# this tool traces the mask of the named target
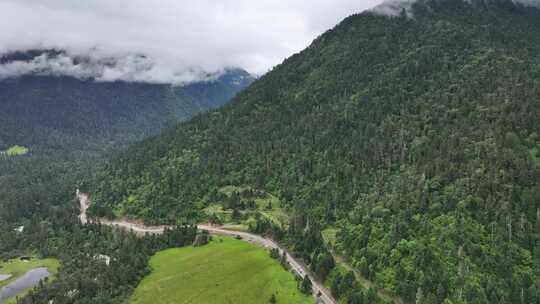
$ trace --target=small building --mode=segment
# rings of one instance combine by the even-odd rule
[[[94,256],[94,259],[100,261],[104,262],[108,267],[110,264],[111,259],[110,256],[102,254],[98,254]]]
[[[30,262],[32,259],[32,257],[28,256],[24,256],[20,257],[20,260],[24,262]]]

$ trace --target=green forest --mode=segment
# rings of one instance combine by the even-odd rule
[[[86,175],[93,171],[107,155],[125,147],[129,144],[174,126],[179,121],[183,121],[198,113],[222,105],[253,81],[253,77],[242,70],[231,70],[212,81],[196,83],[185,86],[119,82],[105,83],[67,77],[34,75],[0,81],[0,120],[2,125],[0,129],[0,219],[13,223],[23,224],[35,215],[46,219],[50,213],[45,210],[66,205],[65,196],[72,195]],[[34,52],[11,54],[0,59],[6,61],[35,56]]]
[[[367,12],[351,16],[315,40],[308,48],[284,61],[225,104],[228,99],[254,80],[238,70],[214,82],[178,87],[117,82],[99,83],[64,77],[27,76],[0,81],[0,259],[5,261],[28,254],[41,258],[56,257],[61,263],[53,282],[44,282],[18,302],[23,303],[124,303],[149,271],[150,257],[160,250],[189,246],[196,238],[196,223],[230,224],[275,239],[304,261],[342,304],[407,303],[429,304],[540,303],[540,37],[540,10],[503,0],[419,0],[395,18]],[[74,196],[76,187],[91,194],[93,204],[89,212],[95,218],[125,217],[173,227],[160,236],[137,237],[99,224],[80,225],[77,218],[79,205]],[[299,288],[309,294],[310,279],[298,282]],[[236,87],[234,73],[246,81]],[[279,252],[272,252],[272,257],[283,262]],[[23,224],[23,232],[14,229]],[[102,258],[111,258],[108,266]]]
[[[408,303],[540,303],[540,173],[538,165],[540,101],[540,11],[504,1],[421,0],[412,5],[413,19],[405,13],[392,18],[367,12],[350,17],[315,40],[310,47],[286,60],[220,109],[203,114],[117,154],[89,182],[96,216],[125,216],[143,219],[148,223],[184,224],[207,220],[204,209],[216,201],[215,193],[224,186],[251,187],[278,197],[290,220],[284,228],[260,218],[254,230],[288,243],[321,277],[327,279],[335,296],[347,303],[372,303],[373,291],[363,290],[351,272],[336,271],[330,250],[344,257],[365,278]],[[337,230],[335,244],[330,246],[322,238],[321,231],[328,228]]]
[[[228,101],[238,92],[250,84],[255,79],[243,70],[231,69],[215,79],[182,86],[174,86],[167,84],[154,84],[122,82],[96,82],[91,79],[83,80],[65,76],[31,75],[0,80],[0,120],[2,124],[0,131],[0,150],[5,150],[15,145],[26,146],[39,155],[44,150],[94,150],[101,151],[106,148],[116,148],[158,133],[165,128],[173,127],[176,123],[187,119],[196,114],[222,105]],[[11,60],[21,57],[25,53],[6,57]]]
[[[56,303],[119,303],[126,298],[148,272],[148,258],[159,250],[191,244],[196,229],[182,230],[157,238],[148,238],[141,240],[130,234],[122,234],[101,226],[81,226],[77,219],[79,209],[74,192],[109,155],[133,142],[171,127],[195,114],[222,105],[255,79],[243,70],[231,70],[214,80],[181,86],[117,82],[105,83],[67,77],[35,75],[0,80],[0,260],[4,261],[30,254],[43,258],[57,257],[61,264],[59,274],[51,284],[43,284],[19,302],[42,304],[53,298]],[[106,268],[101,261],[87,258],[102,254],[110,256],[115,262]],[[15,231],[16,227],[25,227],[23,232]],[[11,60],[3,56],[0,61]]]

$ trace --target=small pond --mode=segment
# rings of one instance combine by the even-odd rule
[[[21,277],[0,289],[0,302],[1,304],[4,300],[15,296],[22,291],[26,289],[31,288],[38,284],[42,280],[50,276],[49,271],[44,267],[39,267],[41,268],[36,268],[29,271]]]

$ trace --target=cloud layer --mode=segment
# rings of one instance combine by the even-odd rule
[[[359,12],[379,4],[382,0],[256,0],[241,0],[229,1],[207,0],[188,1],[184,0],[100,0],[84,1],[62,0],[0,0],[0,55],[15,51],[38,49],[57,49],[66,52],[58,56],[43,55],[26,62],[14,62],[0,66],[0,77],[14,76],[31,72],[68,75],[85,78],[90,77],[105,81],[115,80],[142,81],[164,83],[183,83],[198,80],[232,67],[239,67],[256,74],[264,73],[290,55],[303,49],[317,36],[351,14]]]

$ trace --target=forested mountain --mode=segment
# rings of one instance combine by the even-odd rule
[[[174,126],[177,122],[189,118],[195,114],[222,105],[253,81],[253,77],[243,70],[231,69],[216,79],[182,86],[126,82],[97,82],[92,79],[78,79],[74,77],[36,74],[0,79],[0,117],[2,124],[0,131],[0,150],[13,145],[27,146],[33,150],[41,148],[54,148],[68,150],[91,148],[102,149],[104,144],[118,145],[132,142],[157,133],[164,128]],[[25,62],[41,54],[37,51],[3,56],[2,63]]]
[[[412,5],[411,14],[389,17],[368,12],[352,16],[314,41],[306,50],[293,56],[257,81],[223,108],[198,116],[161,135],[133,146],[110,162],[96,178],[93,187],[94,212],[100,215],[121,213],[155,223],[185,222],[202,216],[201,210],[211,202],[217,189],[226,185],[249,186],[277,195],[292,218],[286,235],[313,266],[320,251],[307,247],[309,241],[320,239],[320,231],[328,226],[338,228],[335,250],[349,258],[352,264],[362,275],[409,302],[426,303],[540,303],[540,137],[540,11],[505,0],[492,1],[422,0]],[[340,289],[349,283],[337,281],[333,293],[351,303],[359,303],[354,294]]]
[[[232,69],[215,79],[183,86],[129,82],[97,82],[90,78],[86,79],[38,73],[17,77],[3,77],[0,82],[0,221],[24,223],[34,216],[41,218],[53,217],[73,197],[76,183],[101,161],[104,152],[123,147],[127,144],[158,133],[162,129],[172,127],[178,122],[189,118],[196,114],[223,105],[255,79],[244,70]],[[42,55],[41,51],[7,54],[0,59],[0,64],[26,62]],[[20,145],[27,155],[9,155],[8,148]],[[53,57],[56,52],[48,51]]]

